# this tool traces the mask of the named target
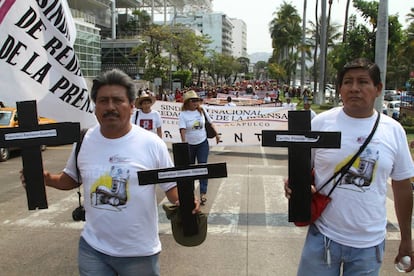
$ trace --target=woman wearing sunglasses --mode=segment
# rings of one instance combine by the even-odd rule
[[[188,142],[190,149],[190,163],[195,164],[196,159],[198,163],[207,163],[209,151],[209,145],[205,127],[206,119],[210,122],[213,128],[215,128],[211,118],[201,104],[202,102],[196,91],[191,90],[184,93],[184,100],[179,117],[179,128],[182,142]],[[206,195],[207,193],[208,179],[200,179],[200,196],[201,204],[204,205],[207,200]],[[216,143],[220,143],[220,137],[216,134]]]

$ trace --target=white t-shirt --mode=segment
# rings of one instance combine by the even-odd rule
[[[236,107],[236,104],[233,102],[229,102],[224,105],[224,106],[231,107]]]
[[[139,186],[137,171],[169,167],[173,166],[166,144],[155,134],[133,124],[131,131],[123,137],[116,139],[108,139],[102,136],[99,125],[88,131],[83,140],[78,157],[78,165],[83,183],[84,193],[84,205],[86,212],[86,222],[81,235],[92,247],[101,252],[113,256],[123,257],[134,256],[148,256],[161,252],[161,245],[158,234],[158,214],[155,189],[155,185]],[[73,150],[65,168],[64,172],[76,180],[77,176]],[[161,190],[166,191],[174,187],[176,183],[159,184]]]
[[[386,214],[387,181],[390,177],[395,180],[403,180],[414,176],[414,167],[406,140],[406,135],[401,125],[393,119],[381,114],[379,125],[371,141],[342,179],[331,195],[332,200],[315,224],[322,233],[331,239],[343,245],[359,248],[371,247],[379,244],[385,239],[387,219]],[[313,159],[315,171],[315,183],[317,188],[323,184],[356,153],[370,133],[372,129],[377,116],[377,111],[370,118],[353,118],[346,115],[341,106],[317,115],[311,122],[313,131],[341,131],[341,149],[313,149]],[[332,186],[328,184],[321,192],[326,195]]]
[[[296,104],[291,102],[292,103],[288,103],[286,102],[282,104],[282,107],[287,108],[289,110],[296,110]]]
[[[157,133],[157,129],[161,127],[162,124],[161,117],[158,111],[154,110],[152,110],[148,113],[144,113],[141,109],[136,109],[133,113],[131,117],[131,122],[147,130]]]
[[[197,145],[201,143],[207,139],[207,136],[205,128],[205,119],[204,115],[197,110],[192,111],[188,110],[185,111],[181,111],[179,117],[179,129],[186,129],[186,142],[192,145]],[[213,122],[206,111],[205,110],[205,113],[209,122]]]

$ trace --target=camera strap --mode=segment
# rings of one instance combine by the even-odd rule
[[[82,207],[81,200],[81,195],[80,186],[82,183],[80,172],[78,165],[78,157],[83,140],[84,137],[88,129],[81,129],[80,134],[80,138],[79,142],[77,142],[75,149],[75,162],[77,177],[77,183],[79,184],[77,193],[78,195],[79,203],[79,207]]]

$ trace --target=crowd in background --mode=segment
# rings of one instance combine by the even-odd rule
[[[188,91],[194,91],[202,98],[208,100],[208,99],[217,98],[218,95],[223,94],[233,97],[240,97],[261,100],[265,103],[274,103],[281,106],[284,99],[293,99],[295,98],[301,101],[307,102],[312,100],[312,96],[313,94],[309,88],[305,86],[303,91],[299,85],[298,87],[285,85],[279,85],[275,82],[268,81],[264,82],[248,82],[236,83],[231,86],[220,86],[198,87],[191,87],[180,89],[177,88],[172,92],[163,91],[162,89],[156,94],[148,90],[148,88],[139,90],[138,95],[144,92],[148,94],[151,94],[159,100],[174,102],[183,102],[183,95]]]

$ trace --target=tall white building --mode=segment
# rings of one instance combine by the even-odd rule
[[[247,28],[246,23],[242,20],[234,18],[231,18],[230,21],[231,21],[233,26],[234,26],[232,33],[232,48],[233,56],[237,58],[242,57],[248,58],[247,47]]]
[[[177,16],[175,19],[175,23],[179,23],[196,30],[200,33],[208,36],[212,41],[210,45],[209,44],[209,49],[213,50],[218,53],[229,55],[233,55],[232,48],[232,36],[233,26],[229,18],[225,14],[221,13],[201,13],[203,14]]]
[[[212,41],[208,48],[218,53],[230,55],[237,57],[247,57],[247,28],[245,22],[239,19],[230,19],[226,14],[220,13],[216,13],[212,11],[212,0],[169,0],[167,5],[163,7],[153,7],[151,4],[152,0],[143,0],[143,4],[139,7],[146,9],[149,14],[151,14],[155,21],[159,24],[168,24],[170,25],[178,23],[182,24],[197,31],[197,33],[208,35]]]

